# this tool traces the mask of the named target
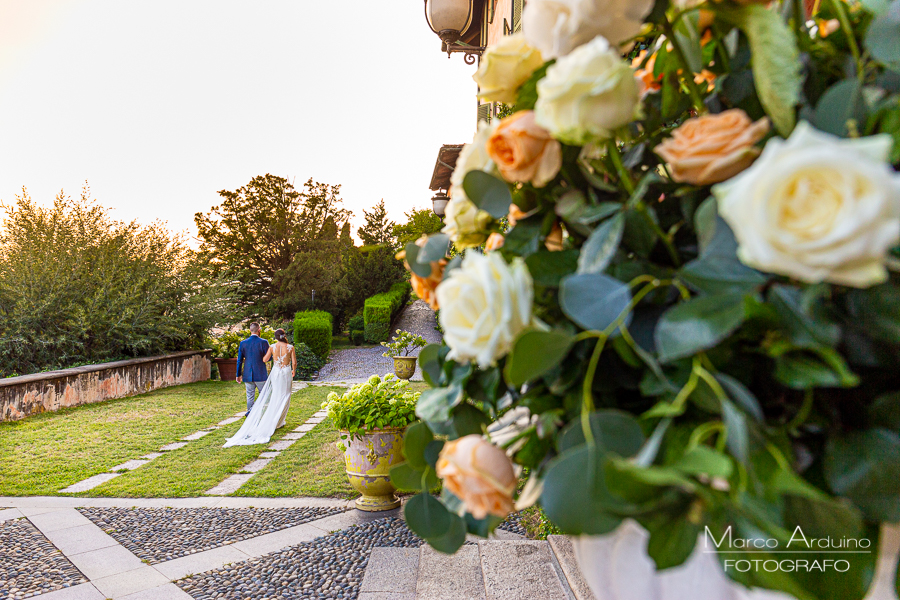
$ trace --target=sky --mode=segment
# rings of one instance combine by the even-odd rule
[[[383,198],[392,219],[403,222],[406,210],[431,207],[429,182],[440,145],[470,142],[476,126],[475,66],[466,65],[458,53],[450,59],[440,52],[440,40],[426,25],[422,0],[0,0],[0,202],[11,204],[24,185],[34,200],[49,205],[60,190],[76,198],[86,180],[94,198],[120,220],[166,221],[170,229],[196,234],[192,216],[219,203],[218,190],[234,190],[266,172],[289,178],[299,190],[307,179],[340,186],[345,207],[354,212],[354,229],[362,223],[362,213]]]

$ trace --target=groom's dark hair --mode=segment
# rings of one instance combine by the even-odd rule
[[[258,323],[254,322],[249,325],[249,329],[252,335],[253,334],[258,334],[260,330],[260,326]]]

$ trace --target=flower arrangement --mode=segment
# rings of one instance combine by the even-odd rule
[[[404,428],[416,420],[415,409],[420,393],[408,390],[409,382],[397,379],[392,373],[380,377],[374,374],[364,383],[354,385],[342,395],[331,391],[321,406],[326,411],[333,424],[341,433],[342,440],[360,436],[372,430],[387,428]]]
[[[427,341],[422,336],[398,329],[394,338],[391,342],[381,342],[381,345],[387,348],[387,352],[383,353],[382,356],[391,358],[395,357],[408,356],[414,351],[427,345]]]
[[[445,344],[425,346],[418,358],[430,389],[422,393],[406,442],[408,480],[424,482],[405,508],[408,525],[437,549],[453,553],[468,532],[486,536],[513,509],[538,503],[554,526],[568,534],[606,535],[631,518],[648,533],[646,552],[659,570],[681,565],[691,556],[701,534],[777,540],[784,547],[798,527],[823,539],[877,539],[879,525],[900,521],[900,233],[900,2],[821,0],[808,15],[803,1],[529,0],[523,12],[523,32],[486,51],[476,76],[482,99],[513,103],[513,115],[480,128],[458,157],[443,232],[404,249],[413,280],[431,281]],[[811,599],[862,599],[871,583],[878,551],[846,555],[851,568],[838,577],[806,572],[727,571],[737,582]],[[426,493],[435,474],[445,479],[440,501]],[[529,480],[519,494],[514,479],[524,466]],[[465,255],[447,257],[450,242]],[[778,557],[758,548],[755,559]]]

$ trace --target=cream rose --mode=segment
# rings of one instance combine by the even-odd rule
[[[437,288],[436,295],[441,308],[440,322],[444,332],[444,340],[451,349],[448,358],[464,361],[475,360],[481,368],[488,368],[509,352],[518,334],[532,323],[533,284],[530,274],[522,258],[517,258],[509,266],[499,253],[482,254],[471,252],[466,254],[460,267],[451,271]]]
[[[554,178],[561,168],[562,156],[560,143],[552,138],[547,130],[536,124],[533,111],[520,111],[500,121],[497,127],[487,142],[486,147],[488,154],[495,163],[502,177],[510,182],[530,182],[536,187],[543,187]]]
[[[763,271],[785,275],[810,283],[827,282],[861,288],[883,282],[887,277],[884,261],[886,252],[900,240],[900,174],[895,173],[886,162],[893,142],[889,136],[881,135],[855,139],[843,139],[815,130],[807,122],[800,122],[788,140],[772,139],[767,143],[759,159],[740,175],[713,187],[721,215],[732,228],[739,245],[738,256],[745,264]]]
[[[549,131],[556,138],[569,144],[580,145],[611,137],[613,130],[623,126],[633,120],[638,105],[640,86],[629,63],[625,62],[603,37],[597,37],[591,42],[580,47],[548,68],[546,76],[537,83],[538,99],[535,106],[536,122]]]
[[[576,48],[591,41],[598,36],[602,36],[617,46],[634,37],[641,31],[644,19],[653,6],[653,0],[529,0],[523,10],[522,27],[527,42],[539,50],[545,60],[567,55]]]
[[[668,163],[672,177],[675,181],[699,185],[707,185],[724,181],[746,169],[761,152],[754,146],[769,130],[769,120],[765,118],[753,122],[742,109],[731,109],[718,114],[709,114],[689,119],[672,132],[672,136],[656,147],[655,152]]]
[[[507,516],[513,509],[512,495],[515,490],[517,481],[511,461],[501,449],[484,440],[481,436],[473,434],[445,443],[439,455],[436,467],[437,474],[442,480],[447,489],[462,500],[467,511],[480,520],[491,514],[502,518]]]
[[[478,129],[471,143],[465,145],[460,152],[453,172],[450,179],[450,200],[445,209],[445,225],[442,232],[448,235],[457,247],[461,249],[478,246],[485,241],[488,235],[486,228],[492,219],[488,213],[479,209],[468,199],[463,188],[463,182],[466,174],[473,170],[481,170],[491,173],[496,172],[496,166],[486,151],[486,143],[496,127],[480,120]]]
[[[478,98],[486,101],[513,104],[517,101],[517,91],[544,62],[540,52],[528,44],[522,34],[505,36],[495,45],[489,47],[483,55],[478,69],[473,78],[479,87]]]

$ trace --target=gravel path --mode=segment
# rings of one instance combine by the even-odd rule
[[[393,359],[381,356],[385,349],[380,346],[375,348],[346,349],[334,352],[331,356],[331,361],[320,370],[318,381],[333,381],[360,382],[375,374],[381,375],[393,372]],[[392,326],[392,331],[400,329],[423,336],[429,343],[441,343],[442,335],[435,329],[436,321],[434,312],[423,300],[417,300],[405,308]],[[413,380],[422,380],[421,370],[418,365]]]
[[[419,547],[423,541],[413,534],[399,518],[389,517],[357,526],[255,559],[199,574],[177,581],[176,585],[197,600],[243,600],[247,598],[274,600],[302,598],[327,598],[354,599],[358,597],[359,589],[373,547]]]
[[[275,508],[271,509],[255,508],[234,509],[204,508],[79,508],[80,512],[135,555],[151,564],[162,562],[273,532],[346,511],[346,508],[328,507],[308,507],[304,508]]]
[[[65,588],[88,581],[76,567],[42,534],[26,519],[0,520],[0,600],[18,600]]]

